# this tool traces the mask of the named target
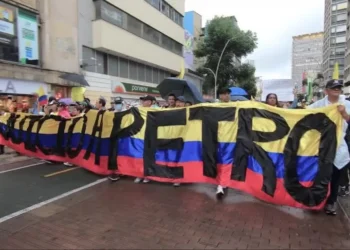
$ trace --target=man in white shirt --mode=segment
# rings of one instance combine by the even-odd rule
[[[336,207],[339,185],[340,176],[345,172],[341,170],[350,162],[350,156],[348,148],[344,138],[348,126],[348,122],[350,119],[350,102],[345,99],[345,96],[341,95],[343,85],[342,81],[338,80],[331,80],[327,82],[325,91],[327,95],[326,97],[318,101],[307,107],[308,108],[319,108],[328,106],[334,104],[338,104],[338,110],[342,116],[344,120],[342,136],[339,147],[337,149],[336,154],[333,165],[333,171],[330,188],[330,194],[326,204],[325,209],[326,214],[331,215],[336,215]]]

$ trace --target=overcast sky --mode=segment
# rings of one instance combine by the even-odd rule
[[[251,30],[257,33],[258,39],[258,48],[247,58],[254,60],[257,71],[255,76],[261,76],[265,79],[291,79],[291,73],[292,36],[323,31],[324,0],[186,0],[186,11],[193,10],[202,15],[204,27],[206,20],[211,19],[216,15],[222,15],[227,16],[234,15],[237,19],[240,28],[246,30]]]

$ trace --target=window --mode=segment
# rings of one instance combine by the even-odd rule
[[[100,14],[101,19],[120,27],[125,27],[126,21],[126,15],[124,12],[109,4],[104,1],[100,1],[101,7],[101,13],[97,15],[97,18]]]
[[[129,15],[127,17],[127,30],[132,33],[136,35],[141,37],[142,33],[142,23],[140,21],[133,17]]]
[[[162,0],[145,0],[152,5],[154,7],[159,10],[160,8],[160,1]]]
[[[137,66],[136,62],[130,61],[129,62],[129,78],[135,80],[139,79],[136,77],[138,77],[137,74]]]
[[[112,76],[119,76],[119,68],[118,57],[117,57],[110,55],[108,57],[108,74]]]
[[[82,68],[87,71],[92,72],[96,72],[96,59],[95,52],[94,50],[87,47],[83,47],[83,55]]]
[[[161,33],[157,31],[151,27],[147,25],[142,26],[144,27],[143,37],[147,40],[151,42],[159,45],[160,43],[160,41]]]
[[[335,54],[338,55],[344,55],[345,53],[345,46],[344,48],[342,47],[340,48],[336,48],[335,50]]]
[[[151,82],[149,83],[153,82],[152,73],[153,75],[152,71],[152,67],[148,66],[146,66],[146,82]]]
[[[346,21],[347,17],[347,14],[340,14],[336,16],[337,22],[342,21]]]
[[[152,73],[153,77],[153,81],[151,82],[155,83],[159,83],[158,78],[159,73],[157,68],[153,68],[152,70],[153,74]]]
[[[167,3],[166,4],[163,0],[161,4],[161,9],[162,13],[168,17],[170,17],[170,7]]]
[[[138,63],[137,66],[137,80],[141,81],[145,81],[146,80],[145,71],[145,65]]]
[[[120,77],[127,78],[129,78],[129,67],[128,62],[129,64],[128,60],[127,60],[123,58],[119,58],[120,75]]]
[[[182,27],[183,25],[183,16],[178,12],[164,0],[144,0],[154,7],[160,11],[170,19]]]
[[[340,10],[347,9],[347,7],[348,3],[346,1],[345,3],[341,3],[337,4],[337,10]]]
[[[183,45],[177,42],[175,42],[174,45],[175,45],[174,48],[174,52],[180,55],[184,54],[183,53]]]
[[[168,50],[173,50],[173,40],[168,37],[164,35],[162,35],[162,44],[161,42],[162,47],[163,47]]]
[[[346,37],[344,36],[340,36],[342,37],[336,37],[336,43],[345,43],[346,41]]]
[[[107,59],[107,55],[104,53],[97,51],[96,54],[96,65],[97,71],[95,72],[102,74],[107,74],[107,63],[108,65]]]

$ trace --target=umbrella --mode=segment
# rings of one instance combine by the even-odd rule
[[[173,94],[177,96],[184,96],[186,100],[191,102],[194,104],[200,103],[204,102],[203,98],[197,87],[191,81],[183,79],[175,78],[170,77],[163,80],[157,87],[163,99],[167,99],[168,95],[172,93]]]
[[[66,104],[68,106],[73,104],[77,104],[70,98],[63,98],[58,100],[60,101],[58,102]]]
[[[228,89],[232,90],[231,91],[230,95],[233,96],[247,96],[248,94],[244,89],[237,87],[232,87]]]
[[[232,96],[231,94],[230,99],[232,101],[247,101],[248,99],[246,97],[242,96]]]
[[[74,73],[65,73],[67,74],[60,75],[60,79],[61,78],[65,80],[77,83],[83,86],[90,86],[83,75],[81,75]]]

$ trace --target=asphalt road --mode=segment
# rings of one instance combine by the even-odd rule
[[[45,164],[34,166],[0,174],[0,218],[39,203],[88,184],[102,178],[81,168],[70,169],[62,164],[55,165]]]

